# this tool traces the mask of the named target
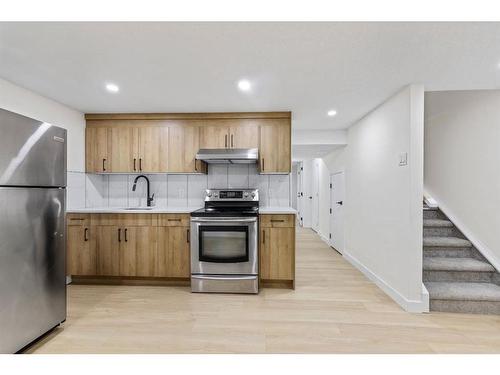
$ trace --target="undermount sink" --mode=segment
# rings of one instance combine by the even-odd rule
[[[152,207],[127,207],[129,208],[124,208],[124,210],[151,210],[154,208]]]

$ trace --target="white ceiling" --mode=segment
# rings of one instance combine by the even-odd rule
[[[313,158],[320,158],[330,153],[335,150],[345,146],[346,145],[323,144],[309,144],[311,145],[299,144],[301,145],[292,144],[292,160],[297,161],[305,160]]]
[[[500,23],[0,23],[0,77],[35,91],[84,112],[169,112],[293,110],[293,126],[297,129],[339,129],[347,127],[404,85],[411,83],[424,83],[427,90],[500,88]],[[243,77],[253,82],[252,92],[243,94],[236,89],[236,82]],[[121,86],[120,94],[110,95],[104,89],[105,82],[113,82]],[[326,111],[333,108],[339,112],[335,118],[326,117]]]

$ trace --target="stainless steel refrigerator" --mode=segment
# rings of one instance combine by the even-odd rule
[[[66,130],[43,122],[0,109],[0,353],[15,353],[66,319],[65,245],[66,154]]]

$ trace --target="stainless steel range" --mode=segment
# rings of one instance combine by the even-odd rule
[[[247,293],[258,293],[258,218],[259,198],[258,189],[238,189],[226,190],[211,189],[206,190],[205,207],[191,213],[191,284],[192,292]]]

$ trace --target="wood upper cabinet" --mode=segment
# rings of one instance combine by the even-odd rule
[[[157,276],[161,277],[190,278],[190,246],[189,242],[190,231],[188,226],[167,226],[158,228],[158,263]]]
[[[200,127],[196,121],[187,121],[173,124],[169,126],[168,157],[168,165],[167,169],[169,172],[182,173],[206,173],[206,164],[194,158],[200,148]]]
[[[67,219],[67,275],[81,275],[83,276],[96,274],[96,256],[95,249],[91,246],[90,235],[90,215],[68,214]]]
[[[295,215],[260,215],[260,276],[261,280],[278,281],[282,280],[290,282],[293,287],[295,276]]]
[[[106,172],[110,172],[112,167],[110,158],[111,152],[111,129],[106,127],[86,127],[86,172],[95,172],[99,173]]]
[[[258,120],[242,120],[230,126],[229,135],[229,142],[230,148],[259,148],[260,128]]]
[[[138,152],[138,129],[130,127],[110,127],[111,141],[111,151],[110,155],[111,165],[108,172],[128,172],[135,171],[137,166]]]
[[[291,173],[291,128],[289,119],[267,119],[262,121],[260,129],[260,147],[259,151],[260,155],[260,173]]]
[[[169,128],[165,126],[150,127],[146,126],[138,128],[138,150],[139,148],[137,171],[142,172],[168,172],[168,160]]]
[[[210,125],[206,124],[200,127],[200,148],[206,149],[229,148],[230,141],[229,136],[229,126],[223,124],[217,123],[218,124]]]

